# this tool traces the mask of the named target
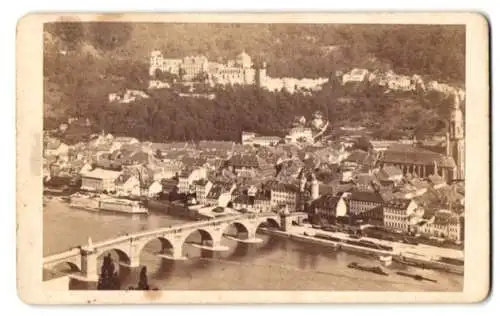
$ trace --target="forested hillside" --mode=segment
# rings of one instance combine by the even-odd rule
[[[421,99],[380,95],[375,91],[354,94],[334,85],[330,85],[317,95],[307,96],[268,93],[250,88],[237,88],[221,93],[215,101],[180,98],[173,95],[162,95],[145,102],[110,108],[107,104],[107,94],[121,88],[144,88],[147,82],[148,57],[151,50],[158,49],[171,58],[202,53],[212,60],[232,58],[243,49],[257,61],[265,61],[269,64],[268,73],[272,76],[303,77],[331,76],[333,72],[357,67],[376,68],[390,68],[401,74],[420,74],[429,79],[454,83],[463,83],[465,74],[465,28],[461,26],[314,25],[310,24],[293,25],[279,24],[272,25],[242,24],[186,24],[60,23],[46,25],[44,64],[46,125],[68,115],[92,116],[97,128],[106,128],[113,132],[133,133],[138,137],[159,139],[220,138],[236,138],[241,129],[272,133],[280,132],[289,122],[287,118],[321,108],[334,122],[391,123],[395,132],[401,130],[403,122],[412,126],[420,122],[424,112],[431,123],[422,122],[421,130],[438,130],[442,128],[439,118],[443,102],[438,96]],[[354,102],[341,103],[338,98],[350,97]]]

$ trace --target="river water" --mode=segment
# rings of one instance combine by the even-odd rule
[[[162,290],[352,290],[387,291],[462,291],[463,276],[430,270],[423,270],[394,263],[385,269],[392,275],[383,276],[346,268],[349,263],[355,261],[362,264],[376,265],[377,261],[372,258],[351,254],[322,247],[265,235],[257,235],[264,241],[259,244],[243,244],[232,240],[224,239],[223,244],[229,247],[229,251],[208,254],[190,245],[185,245],[183,251],[190,260],[173,262],[165,260],[154,255],[161,247],[159,240],[153,241],[146,246],[141,254],[141,266],[147,266],[149,284]],[[89,236],[95,242],[125,234],[183,223],[183,220],[156,213],[148,215],[127,215],[103,213],[95,213],[71,208],[62,202],[51,200],[44,208],[44,221],[43,248],[44,256],[61,252],[73,247],[86,244]],[[121,284],[124,289],[137,284],[139,270],[120,267]],[[437,283],[415,280],[394,274],[398,270],[418,273],[426,277],[438,280]],[[194,234],[188,238],[194,241],[201,237]],[[118,262],[118,254],[112,253],[113,258]]]

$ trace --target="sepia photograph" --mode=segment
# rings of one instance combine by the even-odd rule
[[[429,293],[428,300],[459,293],[456,300],[467,300],[463,294],[472,287],[471,299],[482,299],[489,290],[488,112],[487,23],[476,15],[439,15],[425,24],[424,15],[371,15],[349,21],[349,15],[315,16],[245,15],[241,17],[187,14],[151,16],[104,15],[30,16],[18,29],[18,160],[24,146],[29,158],[29,168],[18,168],[18,197],[27,196],[25,202],[18,202],[18,227],[18,247],[31,247],[41,258],[34,260],[18,253],[18,264],[29,265],[29,278],[39,278],[38,302],[100,302],[114,293],[123,293],[122,300],[105,299],[110,302],[138,302],[132,297],[159,297],[158,302],[254,302],[269,294],[269,301],[363,301],[362,293],[379,293],[378,301],[390,300],[388,293],[407,294],[406,299]],[[472,82],[470,36],[483,45],[476,46],[476,79]],[[327,295],[345,292],[354,297],[333,299]],[[31,60],[28,45],[36,46],[39,56]],[[195,298],[178,299],[190,291],[198,291]],[[241,295],[224,300],[223,292]],[[288,298],[280,299],[270,293],[280,293]],[[259,296],[244,295],[255,290]]]

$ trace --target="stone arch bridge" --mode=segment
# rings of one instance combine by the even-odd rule
[[[64,264],[68,265],[76,272],[73,276],[85,281],[96,281],[98,277],[98,258],[108,251],[114,251],[118,254],[121,266],[138,267],[140,263],[141,250],[150,242],[157,239],[161,241],[162,249],[157,255],[170,260],[186,260],[182,253],[182,249],[188,238],[193,232],[199,232],[202,238],[201,243],[190,243],[196,247],[211,251],[224,251],[228,249],[220,244],[223,237],[246,243],[256,243],[261,241],[256,238],[257,229],[263,224],[272,226],[276,228],[285,229],[284,225],[290,224],[294,220],[302,220],[308,216],[303,213],[294,213],[286,215],[281,215],[274,213],[259,213],[257,214],[247,214],[231,216],[215,219],[200,221],[153,230],[129,234],[108,240],[74,248],[64,252],[43,258],[43,269],[55,271],[58,265]],[[225,233],[230,226],[234,226],[240,234],[234,235],[229,235]],[[242,239],[241,235],[246,235]]]

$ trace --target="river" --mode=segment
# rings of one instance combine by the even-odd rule
[[[166,290],[359,290],[382,291],[462,291],[463,276],[430,270],[423,270],[394,263],[385,269],[392,275],[383,276],[347,268],[347,264],[354,261],[363,264],[375,265],[374,259],[312,245],[264,235],[258,235],[264,241],[259,244],[244,244],[231,240],[224,239],[223,244],[230,247],[229,251],[213,253],[209,256],[202,255],[200,250],[186,244],[183,251],[191,259],[184,261],[170,262],[152,254],[161,248],[159,240],[149,243],[141,254],[141,265],[146,266],[150,285]],[[74,209],[59,201],[53,200],[48,202],[44,208],[43,249],[44,256],[61,252],[73,247],[86,244],[89,237],[95,242],[125,234],[179,224],[187,221],[152,212],[149,216],[139,215],[126,215],[103,213],[96,213]],[[139,272],[135,269],[131,271],[120,267],[121,284],[123,288],[136,285]],[[394,274],[398,270],[414,272],[439,281],[437,283],[418,281]],[[117,254],[112,254],[117,261]],[[193,240],[199,237],[192,235]]]

